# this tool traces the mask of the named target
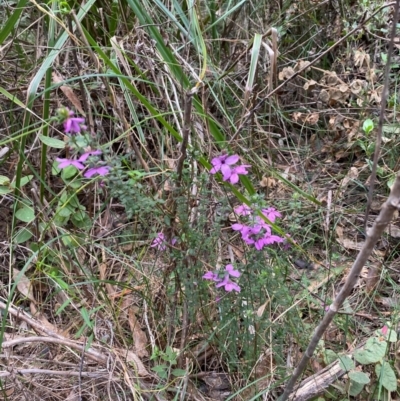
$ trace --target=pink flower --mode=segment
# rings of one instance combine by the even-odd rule
[[[252,167],[249,165],[240,165],[235,167],[225,174],[224,173],[223,178],[224,182],[229,180],[231,184],[235,184],[238,183],[239,179],[239,175],[247,175],[248,173],[247,168]]]
[[[252,208],[245,204],[238,206],[234,208],[235,213],[240,216],[247,216],[252,214]]]
[[[236,283],[231,280],[229,276],[236,277],[240,277],[241,273],[237,270],[235,270],[232,264],[228,264],[225,268],[226,273],[224,278],[220,278],[218,274],[210,271],[203,275],[203,279],[210,280],[216,282],[216,288],[224,287],[227,292],[235,291],[240,292],[240,286]]]
[[[276,235],[270,234],[271,235],[266,235],[264,238],[264,245],[270,245],[276,243],[280,243],[284,242],[284,239],[281,237]]]
[[[63,124],[65,133],[73,133],[71,134],[79,133],[82,131],[80,130],[87,128],[83,125],[85,121],[85,119],[84,118],[76,117],[74,117],[74,112],[70,110],[66,109],[68,112],[68,116],[66,120],[65,120]]]
[[[59,158],[55,158],[57,159],[55,160],[59,162],[58,167],[58,168],[62,169],[72,165],[73,166],[80,170],[84,169],[84,165],[78,160],[68,159]]]
[[[224,287],[225,291],[230,292],[233,290],[239,292],[241,290],[239,285],[230,280],[229,275],[228,273],[222,281],[217,284],[216,285],[217,288]]]
[[[102,153],[102,151],[100,150],[97,150],[93,151],[89,151],[82,154],[78,160],[82,162],[86,162],[87,159],[92,156],[101,155]]]
[[[386,336],[388,332],[388,326],[386,325],[385,324],[381,330],[383,336]]]
[[[221,281],[223,279],[220,279],[216,273],[210,271],[208,272],[201,277],[206,280],[211,280],[217,282]]]
[[[210,170],[210,174],[215,174],[220,171],[223,175],[229,174],[230,176],[231,167],[229,166],[236,164],[239,160],[239,156],[237,155],[233,155],[229,156],[225,154],[218,157],[212,159],[211,163],[214,167]]]
[[[250,229],[251,231],[251,227],[248,226],[243,224],[237,223],[236,223],[231,226],[231,228],[235,231],[239,231],[242,235],[243,236],[247,234]]]
[[[235,270],[232,264],[228,264],[227,266],[226,264],[225,270],[227,271],[228,275],[229,276],[236,277],[240,277],[241,273],[237,270]]]
[[[108,174],[110,169],[112,169],[108,166],[100,166],[98,167],[94,167],[89,169],[84,173],[84,177],[87,178],[91,178],[92,176],[97,174],[101,176],[104,176]]]
[[[151,247],[155,247],[159,250],[161,251],[165,251],[166,249],[165,238],[164,233],[160,232],[159,232],[156,237],[153,241],[151,245]]]
[[[274,223],[276,218],[278,218],[282,217],[281,213],[274,208],[273,207],[269,207],[271,208],[263,209],[261,211],[264,216],[268,218],[272,223]]]
[[[151,247],[155,247],[160,251],[165,251],[167,247],[167,242],[165,238],[165,236],[163,232],[159,232],[156,237],[153,241],[151,245]],[[171,245],[175,245],[175,244],[177,241],[176,237],[171,240]]]

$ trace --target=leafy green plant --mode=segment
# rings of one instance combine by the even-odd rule
[[[382,329],[378,330],[368,339],[363,347],[354,351],[354,360],[360,364],[356,367],[352,358],[348,356],[341,356],[339,359],[341,369],[347,371],[349,380],[347,387],[348,394],[351,396],[358,396],[364,389],[366,385],[372,383],[378,386],[379,391],[394,392],[397,388],[397,382],[396,375],[389,361],[387,356],[389,344],[397,342],[397,333],[391,327],[389,322]],[[330,351],[327,355],[328,359],[327,362],[332,362],[336,357],[334,352]],[[373,372],[370,368],[366,371],[363,370],[370,365],[374,365],[375,377],[370,377]]]
[[[171,346],[167,346],[165,350],[166,351],[162,351],[157,347],[154,348],[153,353],[150,359],[153,360],[160,359],[161,363],[155,365],[152,369],[161,379],[167,379],[171,373],[175,377],[185,376],[186,372],[184,369],[174,368],[177,363],[178,354]]]

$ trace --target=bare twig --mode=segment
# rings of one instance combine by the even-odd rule
[[[81,351],[84,346],[84,344],[69,340],[65,338],[45,337],[24,337],[2,342],[2,347],[5,348],[13,347],[13,346],[24,343],[36,342],[47,343],[52,343],[62,345]],[[99,363],[105,364],[108,360],[108,356],[94,350],[91,348],[86,351],[86,355],[91,359]],[[17,316],[20,318],[22,316]],[[28,323],[31,324],[31,322]]]
[[[396,0],[394,11],[392,28],[390,40],[388,48],[387,59],[385,71],[383,90],[381,98],[381,105],[375,147],[372,170],[371,173],[367,204],[364,221],[364,228],[366,231],[371,206],[376,177],[377,167],[378,161],[380,154],[382,138],[382,134],[387,101],[389,90],[389,77],[391,66],[391,58],[393,50],[399,11],[399,0]]]
[[[40,369],[34,368],[36,369],[14,369],[11,371],[0,371],[0,377],[6,377],[12,375],[16,373],[21,374],[43,374],[61,376],[68,376],[66,377],[75,376],[79,376],[93,378],[102,378],[100,377],[109,378],[109,373],[105,371],[103,372],[84,372],[64,371],[60,371],[44,369]],[[113,380],[118,380],[118,379],[113,377]]]
[[[374,223],[371,229],[366,232],[366,240],[355,261],[352,267],[345,283],[343,287],[330,306],[328,311],[317,328],[301,360],[285,388],[284,392],[279,399],[279,401],[285,401],[293,391],[295,384],[307,365],[314,352],[319,341],[333,319],[335,315],[356,284],[361,271],[367,260],[371,254],[375,245],[391,220],[395,211],[400,209],[400,174],[398,174],[387,201],[383,205],[380,213]]]

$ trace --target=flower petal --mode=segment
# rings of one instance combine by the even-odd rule
[[[237,155],[230,155],[232,156],[228,156],[225,161],[225,164],[230,165],[232,165],[238,162],[239,160],[239,156]]]

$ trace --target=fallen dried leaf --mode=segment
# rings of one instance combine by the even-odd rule
[[[14,268],[13,271],[13,276],[14,280],[16,280],[17,284],[17,288],[20,293],[28,299],[34,303],[36,303],[36,301],[33,295],[32,286],[31,282],[30,281],[25,275],[26,274],[21,274],[20,270]]]
[[[71,103],[72,103],[79,113],[85,116],[85,113],[81,105],[81,102],[70,87],[65,85],[61,85],[60,88],[61,90]],[[53,70],[52,75],[53,83],[58,84],[64,82],[64,80],[54,71]]]
[[[121,354],[125,356],[125,358],[126,362],[130,363],[135,369],[138,376],[143,377],[148,376],[150,375],[148,371],[146,369],[140,358],[133,352],[129,350],[125,351],[126,350],[120,350]]]
[[[131,306],[128,310],[128,320],[129,324],[132,334],[134,342],[134,350],[136,354],[140,357],[148,357],[148,352],[146,348],[148,346],[148,342],[147,337],[144,331],[140,327],[140,325],[136,317],[134,309]]]

